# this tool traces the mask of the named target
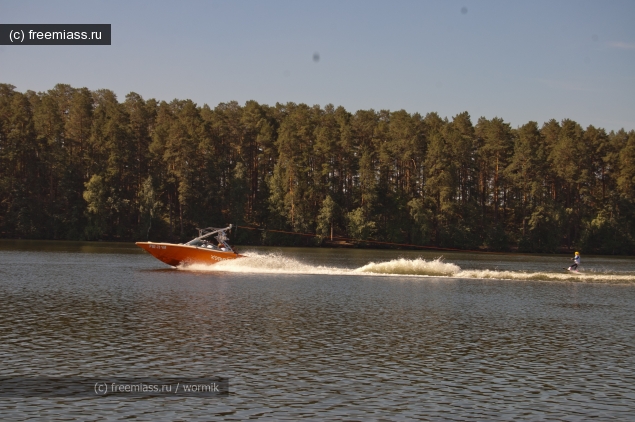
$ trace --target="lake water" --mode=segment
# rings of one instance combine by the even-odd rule
[[[185,269],[172,269],[131,244],[62,242],[0,241],[0,381],[24,376],[42,380],[81,377],[108,381],[117,377],[195,378],[216,376],[228,378],[230,395],[207,397],[99,397],[90,395],[47,397],[35,393],[0,397],[0,420],[87,420],[106,419],[167,420],[256,419],[380,420],[445,419],[449,420],[530,419],[574,420],[587,419],[633,419],[635,405],[635,258],[582,256],[582,272],[576,275],[560,269],[570,264],[569,256],[446,253],[432,252],[335,249],[239,248],[248,258]]]

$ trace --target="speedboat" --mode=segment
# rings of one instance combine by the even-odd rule
[[[216,228],[210,227],[202,229],[197,229],[199,232],[199,236],[184,244],[161,243],[149,242],[136,242],[136,245],[140,247],[161,261],[172,266],[198,264],[210,265],[221,261],[235,259],[243,256],[234,251],[228,243],[227,231],[231,230],[232,224],[225,228]],[[211,242],[205,239],[215,235],[216,242]]]

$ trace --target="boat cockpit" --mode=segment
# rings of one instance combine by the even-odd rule
[[[225,252],[234,252],[230,245],[227,242],[228,238],[225,231],[232,229],[232,224],[228,227],[223,229],[211,227],[203,229],[198,229],[199,233],[199,237],[196,238],[185,244],[185,245]],[[211,242],[205,239],[206,238],[215,234],[216,234],[215,238],[218,242]]]

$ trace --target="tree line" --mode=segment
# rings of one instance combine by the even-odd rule
[[[316,233],[318,237],[294,236],[270,231],[238,230],[233,241],[244,244],[313,245],[327,243],[334,237],[467,249],[512,250],[549,253],[578,247],[588,253],[635,254],[635,131],[610,131],[590,126],[585,129],[573,120],[550,120],[541,126],[532,121],[514,129],[501,118],[479,118],[474,125],[467,111],[448,119],[433,112],[424,116],[403,111],[362,110],[352,113],[341,107],[288,103],[271,106],[249,101],[242,106],[235,102],[198,106],[190,100],[156,101],[130,92],[121,103],[111,90],[91,90],[59,84],[47,92],[18,92],[13,85],[0,84],[0,238],[99,240],[184,240],[196,233],[195,228],[232,224],[302,233]]]

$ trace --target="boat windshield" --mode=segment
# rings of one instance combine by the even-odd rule
[[[231,229],[231,224],[228,228],[224,229],[209,228],[205,229],[199,229],[199,237],[196,238],[185,244],[191,246],[216,250],[221,251],[225,251],[234,252],[227,242],[228,238],[225,231]],[[215,238],[217,242],[210,241],[204,238],[212,235],[216,234]]]

